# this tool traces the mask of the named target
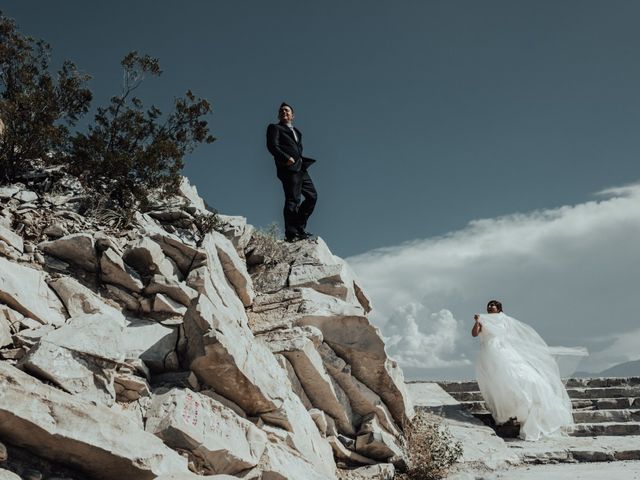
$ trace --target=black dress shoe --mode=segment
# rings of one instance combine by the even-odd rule
[[[303,230],[302,232],[298,234],[298,237],[301,239],[311,239],[316,237],[317,236],[309,232]]]
[[[291,236],[285,236],[285,241],[289,243],[293,243],[298,241],[302,239],[299,235],[295,235]]]

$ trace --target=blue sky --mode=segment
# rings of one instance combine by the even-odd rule
[[[319,205],[308,227],[323,237],[338,255],[347,256],[409,240],[440,235],[463,227],[469,220],[586,201],[593,192],[639,179],[640,65],[638,61],[640,2],[618,1],[382,1],[264,2],[168,1],[54,2],[22,0],[2,2],[2,9],[28,33],[48,40],[54,48],[54,61],[70,58],[91,75],[97,105],[119,90],[119,59],[132,48],[158,57],[165,72],[159,79],[148,79],[141,92],[142,97],[165,108],[188,88],[213,101],[212,130],[219,140],[188,157],[186,172],[210,205],[225,213],[245,215],[254,225],[265,226],[281,218],[281,189],[264,144],[264,131],[283,99],[296,107],[296,123],[304,135],[306,153],[319,160],[311,172],[319,190]]]
[[[69,57],[91,76],[96,106],[118,91],[121,79],[118,60],[132,49],[158,57],[165,73],[141,86],[141,98],[166,110],[174,97],[189,89],[213,102],[212,131],[220,140],[198,149],[187,160],[185,172],[209,204],[223,213],[242,215],[259,228],[281,220],[282,194],[272,161],[265,148],[265,130],[283,100],[293,105],[308,155],[318,159],[311,172],[319,193],[318,205],[309,225],[339,255],[350,259],[377,306],[373,317],[411,377],[472,376],[473,343],[468,334],[473,312],[480,311],[490,296],[502,299],[512,315],[534,325],[552,345],[587,346],[593,354],[584,366],[593,371],[640,357],[635,296],[639,282],[640,206],[640,61],[640,2],[575,0],[322,1],[127,1],[95,2],[2,1],[3,13],[15,18],[23,31],[52,43],[55,63]]]

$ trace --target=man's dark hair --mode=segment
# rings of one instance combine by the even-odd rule
[[[290,108],[292,112],[294,111],[293,107],[285,102],[282,102],[279,108],[279,112],[284,106],[285,108],[285,106]]]
[[[490,300],[487,305],[487,310],[490,306],[495,305],[498,310],[498,312],[502,312],[503,311],[502,304],[500,301],[496,300]]]

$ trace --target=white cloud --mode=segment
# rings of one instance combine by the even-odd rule
[[[640,184],[609,189],[598,194],[598,200],[559,208],[473,221],[464,229],[441,237],[415,241],[373,251],[348,259],[372,298],[375,310],[372,319],[391,340],[389,350],[403,366],[437,369],[453,365],[464,365],[466,360],[474,357],[478,345],[469,335],[473,313],[483,310],[488,299],[497,298],[503,301],[507,313],[534,326],[550,345],[585,346],[594,354],[584,363],[594,370],[607,368],[612,361],[597,353],[611,347],[617,337],[636,328],[640,316],[635,301],[640,285]],[[633,359],[633,347],[629,347],[620,355],[621,361]],[[464,376],[474,376],[470,364],[464,371]]]

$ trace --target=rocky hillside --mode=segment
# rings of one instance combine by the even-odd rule
[[[216,229],[203,235],[200,219],[209,215],[202,200],[185,179],[180,196],[153,201],[153,208],[124,227],[120,217],[105,211],[82,215],[84,195],[77,183],[57,170],[35,172],[24,183],[0,187],[0,479],[162,479],[221,478],[314,480],[344,478],[393,478],[394,466],[404,464],[402,424],[414,414],[398,366],[386,356],[380,333],[367,319],[370,303],[347,264],[332,254],[322,239],[286,244],[261,235],[241,217],[220,216]]]

